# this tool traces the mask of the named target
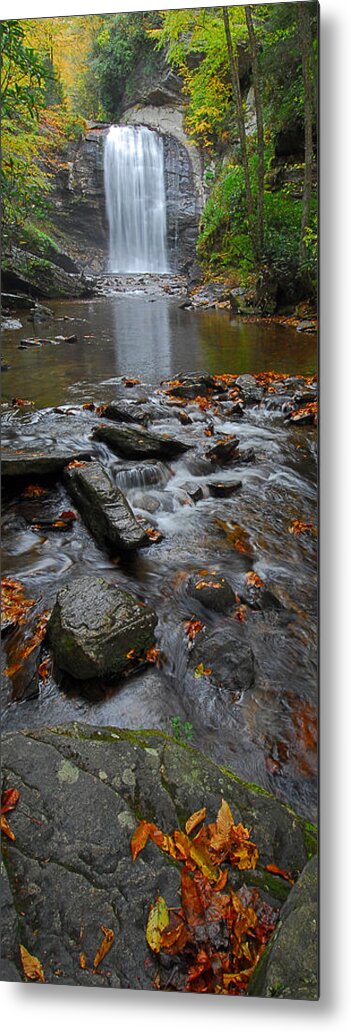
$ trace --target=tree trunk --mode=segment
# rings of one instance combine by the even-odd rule
[[[245,7],[246,22],[248,30],[252,68],[253,84],[257,126],[257,150],[258,160],[257,177],[258,185],[257,208],[257,257],[260,262],[262,258],[264,241],[264,140],[263,114],[261,92],[261,83],[256,40],[250,5]]]
[[[255,229],[253,203],[250,180],[246,141],[246,137],[244,113],[241,94],[237,53],[233,46],[231,35],[227,7],[222,8],[228,53],[231,80],[236,108],[243,170],[244,174],[246,203],[249,223],[250,235],[256,259],[257,257],[257,237]]]
[[[301,2],[297,5],[298,13],[298,25],[300,40],[304,89],[304,118],[305,140],[305,164],[304,177],[303,208],[300,237],[300,250],[299,255],[300,267],[303,266],[306,256],[305,233],[309,224],[312,189],[313,138],[313,94],[311,72],[311,62],[312,46],[310,17],[307,2]]]

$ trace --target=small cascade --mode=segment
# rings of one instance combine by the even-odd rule
[[[111,126],[106,139],[104,154],[104,175],[106,206],[109,226],[109,271],[113,273],[166,273],[168,269],[166,239],[166,204],[164,174],[163,141],[159,134],[145,127]]]
[[[116,484],[122,491],[134,488],[143,488],[152,485],[165,485],[170,478],[171,473],[167,466],[162,462],[148,463],[146,462],[142,465],[126,467],[115,472],[115,480]]]

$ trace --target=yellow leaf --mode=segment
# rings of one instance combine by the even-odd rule
[[[102,926],[101,927],[104,934],[104,938],[100,946],[95,955],[93,967],[95,971],[104,958],[111,948],[113,944],[115,938],[113,930]]]
[[[158,896],[154,905],[151,907],[147,924],[146,933],[146,938],[149,946],[155,953],[159,953],[161,948],[161,938],[163,930],[169,925],[169,913],[167,905],[163,897],[162,896]]]
[[[45,982],[44,972],[41,964],[37,957],[31,955],[27,949],[22,945],[20,945],[20,951],[21,959],[25,975],[27,979],[36,981]]]

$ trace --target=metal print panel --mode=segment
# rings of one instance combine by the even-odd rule
[[[3,581],[2,793],[1,818],[3,861],[2,980],[200,994],[318,1000],[317,893],[317,212],[318,4],[295,2],[1,21],[2,79]]]

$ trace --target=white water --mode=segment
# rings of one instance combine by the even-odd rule
[[[168,271],[166,240],[166,205],[164,176],[163,141],[160,135],[144,127],[112,126],[106,138],[104,157],[104,176],[106,205],[109,227],[109,271],[115,273],[163,273]]]

